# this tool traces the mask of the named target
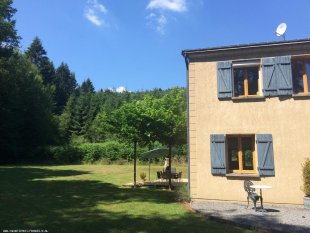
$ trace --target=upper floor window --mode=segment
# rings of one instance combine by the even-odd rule
[[[235,97],[248,96],[254,96],[259,95],[259,68],[258,66],[254,66],[252,67],[237,67],[233,69],[234,89],[234,95]]]
[[[303,59],[297,58],[292,60],[292,68],[293,88],[293,93],[296,94],[310,94],[310,58],[305,58]]]

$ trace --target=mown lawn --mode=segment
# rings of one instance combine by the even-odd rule
[[[132,165],[72,165],[68,166],[0,166],[0,230],[28,230],[32,229],[43,230],[50,232],[86,233],[91,232],[175,232],[221,232],[250,233],[251,231],[207,220],[203,216],[189,212],[183,204],[175,201],[175,192],[152,188],[140,188],[134,189],[122,187],[122,184],[132,181]],[[142,170],[148,174],[148,166],[138,166],[137,178]],[[161,167],[152,166],[152,179],[155,179],[155,171],[161,169]],[[186,167],[181,167],[177,169],[185,172]]]

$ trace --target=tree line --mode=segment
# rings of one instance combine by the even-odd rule
[[[17,34],[13,17],[17,10],[12,7],[12,0],[2,0],[0,4],[0,26],[1,30],[0,39],[0,164],[35,161],[40,161],[45,158],[39,153],[35,153],[40,148],[52,146],[65,146],[74,144],[93,143],[99,143],[112,141],[125,142],[130,144],[134,153],[139,145],[150,149],[157,145],[176,146],[186,144],[186,98],[184,88],[172,88],[167,90],[155,89],[149,91],[125,92],[119,93],[109,89],[96,91],[89,77],[79,85],[76,80],[74,73],[64,61],[56,68],[48,56],[39,37],[35,37],[30,46],[24,51],[20,50],[19,45],[21,37]]]

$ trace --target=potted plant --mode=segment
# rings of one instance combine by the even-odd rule
[[[140,179],[141,177],[142,182],[145,182],[146,178],[146,173],[145,172],[141,172],[140,175]]]
[[[310,209],[310,160],[308,157],[305,162],[304,162],[302,166],[303,170],[302,169],[303,181],[303,190],[305,194],[304,201],[304,208],[309,209]]]

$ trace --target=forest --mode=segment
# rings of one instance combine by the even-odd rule
[[[181,87],[176,87],[165,90],[158,88],[151,90],[118,92],[110,89],[102,89],[96,90],[90,78],[86,77],[82,84],[77,83],[74,72],[70,70],[69,65],[63,62],[56,68],[53,61],[49,58],[40,38],[36,36],[25,51],[20,50],[20,43],[21,37],[16,30],[14,16],[17,10],[12,7],[12,0],[5,0],[0,2],[0,26],[1,30],[0,39],[0,164],[33,163],[84,163],[123,161],[131,161],[134,155],[158,147],[168,147],[173,150],[175,155],[186,156],[186,90]]]

